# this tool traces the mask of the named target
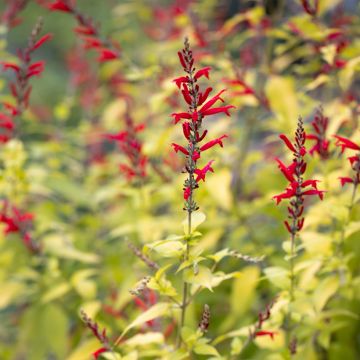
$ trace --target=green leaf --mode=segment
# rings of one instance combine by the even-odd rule
[[[19,338],[20,346],[27,353],[26,359],[33,360],[44,359],[48,357],[47,355],[51,353],[55,354],[57,358],[64,359],[65,357],[67,346],[67,332],[68,322],[65,313],[60,307],[53,304],[48,304],[44,306],[33,306],[26,312],[22,320],[20,339]]]
[[[228,256],[229,256],[229,249],[227,248],[224,249],[219,251],[212,255],[210,255],[207,257],[213,260],[217,263],[218,263],[224,258]]]
[[[219,356],[219,354],[215,347],[212,346],[207,344],[201,344],[194,347],[194,351],[196,354],[203,355],[210,355]]]
[[[139,326],[149,321],[162,316],[166,315],[170,309],[170,304],[168,303],[161,303],[161,302],[156,304],[143,313],[142,313],[129,325],[128,325],[122,333],[120,337],[120,339],[130,330],[135,327]]]
[[[339,287],[339,280],[337,277],[333,276],[334,277],[329,277],[324,279],[317,287],[313,295],[313,302],[315,307],[317,311],[321,311],[324,307],[328,301],[331,296],[335,294]]]
[[[297,119],[299,115],[298,103],[295,90],[295,84],[293,79],[291,78],[282,77],[273,75],[269,77],[265,87],[265,92],[269,100],[271,109],[279,120],[275,123],[277,128],[273,130],[280,130],[280,128],[282,132],[289,132],[293,130],[293,126],[290,124],[295,124]],[[286,93],[286,101],[283,100]]]
[[[86,263],[98,263],[99,259],[98,255],[91,253],[81,251],[75,248],[68,237],[56,234],[52,234],[47,236],[44,240],[44,249],[46,253],[50,253],[58,256],[59,257],[68,259],[75,260]]]
[[[184,281],[188,283],[201,286],[207,288],[211,291],[212,291],[212,287],[213,275],[210,269],[204,266],[199,266],[198,268],[198,272],[195,276],[193,269],[189,269],[189,268],[184,270]]]
[[[19,296],[25,289],[23,284],[16,282],[8,282],[6,283],[2,283],[1,285],[0,298],[0,309],[7,307],[7,306],[15,300],[19,298]]]
[[[73,351],[71,353],[66,359],[67,360],[88,360],[91,358],[91,354],[101,347],[101,345],[97,339],[96,338],[92,338],[90,339],[80,343],[80,345]]]
[[[159,332],[147,332],[149,333],[142,334],[138,334],[126,340],[124,343],[129,346],[144,346],[150,344],[163,344],[165,339],[163,334]]]
[[[71,278],[71,283],[79,294],[84,298],[87,299],[92,299],[96,296],[97,286],[95,281],[88,279],[92,276],[98,273],[96,269],[83,269],[85,270],[80,270],[74,273]]]
[[[281,288],[282,289],[288,289],[290,286],[290,281],[289,274],[288,270],[285,269],[281,267],[269,267],[264,269],[264,272],[267,279],[273,284],[277,287]]]
[[[163,257],[168,258],[176,258],[180,257],[183,253],[186,245],[182,242],[178,240],[183,239],[183,236],[172,235],[167,238],[168,239],[156,241],[149,244],[144,245],[143,251],[145,255],[150,251],[154,251]]]
[[[61,282],[63,283],[57,284],[46,292],[44,294],[41,299],[42,303],[46,303],[54,300],[58,298],[63,296],[70,291],[71,287],[69,283],[65,282]]]

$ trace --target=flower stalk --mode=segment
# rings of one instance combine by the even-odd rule
[[[212,165],[213,161],[208,162],[202,169],[197,166],[197,162],[201,157],[201,153],[217,145],[223,148],[223,139],[227,137],[226,134],[220,137],[209,141],[202,145],[200,145],[207,135],[207,130],[201,131],[202,122],[206,116],[222,113],[230,116],[229,110],[235,106],[230,105],[215,107],[218,101],[224,102],[220,95],[226,90],[222,90],[217,94],[208,100],[209,95],[213,89],[208,86],[203,92],[197,83],[200,78],[204,77],[209,78],[210,67],[205,67],[196,71],[193,55],[188,39],[186,38],[184,43],[184,47],[182,51],[178,53],[180,63],[186,75],[174,79],[175,85],[180,89],[184,99],[188,106],[187,112],[174,113],[172,114],[175,124],[182,122],[182,130],[187,143],[187,147],[173,143],[174,152],[181,152],[186,156],[185,165],[185,170],[187,174],[183,189],[184,209],[187,213],[187,226],[186,247],[183,260],[188,262],[190,254],[190,248],[192,229],[192,214],[199,208],[194,198],[194,192],[199,186],[200,180],[205,181],[207,172],[214,172]],[[177,346],[181,346],[181,329],[184,325],[187,306],[189,305],[188,298],[188,284],[184,281],[183,288]]]
[[[299,116],[297,127],[295,134],[295,140],[293,144],[283,133],[280,137],[288,148],[293,154],[293,161],[288,167],[278,159],[279,168],[289,182],[288,186],[284,192],[273,197],[278,204],[284,199],[290,199],[288,210],[288,217],[290,221],[284,221],[287,230],[290,234],[290,242],[289,265],[290,276],[289,297],[289,308],[285,320],[285,325],[287,332],[289,349],[292,356],[296,351],[296,346],[291,346],[297,342],[293,335],[293,327],[291,323],[292,313],[291,307],[295,299],[295,293],[296,281],[294,268],[295,266],[295,257],[297,256],[296,247],[296,237],[299,231],[303,228],[304,222],[303,211],[304,213],[304,200],[305,196],[318,195],[322,201],[324,190],[318,190],[317,185],[318,180],[304,180],[303,176],[306,170],[307,165],[304,157],[306,153],[305,143],[306,139],[306,135],[304,130],[302,118]],[[305,188],[310,187],[310,189]]]

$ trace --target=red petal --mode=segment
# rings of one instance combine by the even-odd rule
[[[173,83],[174,81],[179,89],[180,89],[182,83],[187,83],[189,82],[189,78],[185,76],[180,76],[182,77],[179,77],[173,80]]]
[[[278,332],[265,330],[260,330],[255,333],[255,337],[262,336],[270,336],[272,340],[274,339],[274,335],[278,334],[276,333]]]
[[[6,70],[10,69],[15,71],[17,74],[20,70],[20,67],[17,65],[13,63],[3,62],[1,62],[3,66],[3,69]]]
[[[200,78],[202,76],[204,76],[209,79],[209,72],[211,69],[211,67],[206,67],[204,68],[203,68],[199,70],[195,73],[194,77],[196,80]]]
[[[54,3],[47,5],[48,9],[52,11],[59,11],[68,12],[72,12],[72,11],[71,7],[67,5],[67,4],[60,0],[58,0]]]
[[[108,349],[104,347],[100,348],[97,350],[92,354],[94,358],[94,359],[98,359],[100,355],[101,354],[108,351]]]
[[[341,146],[342,150],[343,153],[345,149],[346,148],[354,150],[360,150],[360,146],[356,144],[348,139],[340,136],[334,135],[333,135],[337,140],[335,144],[337,146]]]
[[[185,155],[189,155],[189,153],[187,149],[180,145],[173,143],[172,144],[172,145],[174,149],[175,152],[177,153],[179,151],[185,154]]]
[[[175,121],[175,125],[176,124],[182,119],[190,119],[192,118],[191,114],[184,112],[180,113],[174,113],[170,116],[173,116]]]
[[[76,33],[84,35],[94,35],[96,34],[96,30],[93,28],[89,26],[78,26],[73,29]]]
[[[179,51],[178,54],[180,62],[184,69],[185,69],[187,68],[182,52]]]
[[[33,51],[34,50],[38,48],[43,45],[46,41],[50,40],[53,36],[52,34],[47,34],[43,36],[33,45],[33,46],[31,50]]]
[[[294,146],[287,137],[286,135],[282,134],[278,136],[284,141],[284,142],[291,151],[296,152],[296,150]]]
[[[222,93],[226,91],[226,89],[223,89],[217,94],[204,104],[200,110],[202,113],[210,108],[219,100],[223,102],[225,101],[220,97]]]
[[[202,151],[204,151],[218,144],[222,147],[223,147],[222,139],[227,138],[227,135],[224,135],[219,138],[212,140],[204,144],[200,149]]]
[[[105,49],[103,49],[98,50],[100,51],[100,55],[97,59],[98,62],[104,62],[113,60],[118,58],[118,53],[112,50],[103,48]]]
[[[352,183],[355,181],[352,178],[348,177],[339,177],[341,184],[341,186],[343,186],[347,183]]]
[[[229,105],[227,106],[216,108],[209,109],[202,113],[203,116],[211,115],[223,112],[226,113],[227,116],[230,116],[229,109],[234,108],[235,108],[235,106]]]

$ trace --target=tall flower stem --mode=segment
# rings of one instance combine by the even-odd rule
[[[174,81],[181,92],[188,107],[187,112],[173,113],[175,124],[182,121],[182,130],[187,143],[186,147],[173,143],[174,152],[182,152],[185,156],[185,170],[187,177],[184,182],[183,192],[184,202],[184,209],[187,213],[187,231],[185,235],[185,249],[182,260],[185,262],[189,261],[191,252],[192,224],[192,214],[199,209],[194,198],[194,192],[199,186],[200,180],[205,181],[206,174],[209,172],[214,172],[212,165],[213,160],[209,162],[202,168],[197,168],[197,161],[201,158],[201,153],[217,145],[223,147],[223,139],[227,137],[226,134],[220,137],[209,141],[201,146],[200,144],[207,134],[207,130],[201,131],[203,119],[207,116],[223,113],[230,117],[229,109],[234,107],[231,105],[214,107],[219,101],[224,102],[221,96],[225,89],[222,90],[212,98],[208,99],[209,95],[213,89],[209,86],[203,92],[197,82],[199,78],[204,77],[209,78],[210,67],[205,67],[196,71],[193,55],[188,39],[186,38],[184,43],[184,47],[181,52],[178,52],[180,63],[186,75],[174,79]],[[191,301],[189,298],[189,285],[184,280],[181,304],[181,313],[179,323],[177,342],[177,347],[181,347],[181,330],[185,323],[186,310]]]
[[[296,283],[295,272],[296,242],[296,236],[303,226],[304,222],[303,212],[304,210],[304,197],[311,195],[318,195],[322,200],[324,191],[316,189],[318,180],[304,180],[303,175],[306,169],[306,163],[303,156],[306,154],[305,143],[306,136],[303,125],[303,121],[299,117],[295,136],[295,141],[293,144],[283,133],[280,137],[288,148],[293,154],[293,160],[290,166],[287,166],[277,159],[280,169],[283,174],[290,183],[285,192],[274,196],[278,205],[282,199],[290,199],[288,210],[288,217],[291,221],[284,221],[285,225],[290,235],[290,243],[289,270],[290,274],[289,299],[288,311],[285,317],[285,328],[287,336],[287,341],[291,355],[296,354],[296,337],[293,336],[293,327],[291,322],[292,312],[291,308],[295,299],[295,291]],[[309,185],[311,188],[306,190]]]
[[[189,185],[190,192],[188,200],[188,204],[186,207],[187,213],[188,237],[186,240],[186,249],[184,259],[185,262],[189,259],[190,249],[190,244],[192,229],[192,214],[196,209],[195,203],[193,199],[193,192],[196,187],[196,182],[194,176],[194,172],[196,168],[196,164],[193,158],[197,143],[197,139],[196,134],[199,128],[193,121],[190,125],[190,130],[188,148],[187,147],[188,152],[186,168],[188,172],[187,184]],[[191,64],[193,60],[191,51],[190,51],[188,39],[186,37],[185,42],[185,54],[186,63],[190,65],[187,69],[189,80],[189,92],[192,100],[189,109],[192,113],[197,111],[197,107],[198,95],[196,87],[195,89],[194,70]],[[181,346],[181,329],[184,325],[185,321],[186,310],[188,305],[187,301],[188,295],[188,284],[184,280],[183,288],[181,312],[178,335],[178,346]]]

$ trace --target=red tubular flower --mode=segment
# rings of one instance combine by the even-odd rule
[[[98,359],[101,354],[108,351],[108,349],[104,347],[102,347],[96,350],[96,351],[92,353],[92,357],[93,356],[95,360]]]
[[[184,49],[178,53],[180,63],[186,74],[173,80],[182,93],[184,99],[188,106],[187,111],[172,114],[176,123],[183,121],[182,125],[183,133],[187,143],[187,147],[172,143],[175,152],[182,152],[186,157],[186,161],[185,168],[188,174],[188,178],[185,181],[183,189],[183,195],[185,202],[184,209],[190,214],[198,209],[197,205],[193,198],[193,192],[198,187],[201,180],[205,181],[205,177],[208,172],[214,172],[211,161],[202,168],[197,167],[197,162],[200,158],[202,152],[216,145],[223,147],[223,139],[228,136],[224,135],[200,146],[201,141],[206,137],[207,131],[201,131],[202,122],[206,116],[223,112],[230,116],[229,109],[234,107],[230,105],[217,108],[213,107],[217,101],[225,102],[220,95],[226,90],[222,90],[208,101],[208,97],[213,88],[209,87],[202,91],[197,83],[199,78],[204,77],[209,78],[210,67],[205,67],[195,72],[193,55],[187,39],[186,38]],[[198,109],[199,105],[203,107]]]
[[[235,108],[235,106],[229,105],[226,106],[217,108],[208,109],[201,113],[204,117],[210,115],[217,114],[223,112],[228,116],[230,116],[230,114],[229,109],[234,108]]]
[[[358,185],[360,182],[360,146],[348,139],[337,135],[333,135],[337,139],[335,145],[341,147],[341,154],[347,149],[357,151],[359,152],[356,155],[348,157],[351,167],[354,172],[353,177],[340,177],[341,186],[343,186],[347,183],[354,183],[354,195]]]
[[[199,70],[195,73],[194,78],[196,80],[200,78],[201,76],[205,76],[208,80],[209,78],[209,72],[211,69],[211,67],[207,67],[203,68]]]
[[[180,89],[182,84],[184,83],[188,83],[189,82],[189,78],[186,76],[182,76],[180,77],[179,77],[173,80],[173,83],[174,81],[179,89]]]
[[[356,144],[350,140],[346,138],[336,135],[333,136],[337,139],[335,145],[341,147],[341,151],[342,153],[347,149],[355,150],[359,151],[360,150],[360,146]]]
[[[203,105],[201,109],[199,110],[203,115],[205,111],[209,109],[219,100],[222,102],[224,102],[225,101],[221,98],[221,94],[227,90],[223,89],[218,94],[213,97]]]
[[[341,182],[341,186],[343,186],[347,183],[352,183],[355,181],[352,178],[348,177],[339,177],[339,178]]]
[[[104,62],[116,59],[119,57],[117,52],[104,48],[100,49],[99,50],[99,54],[100,54],[98,58],[97,59],[98,62]]]
[[[58,0],[54,2],[47,5],[48,9],[52,11],[61,11],[69,13],[71,13],[73,10],[70,6],[68,2],[66,1],[60,0]]]
[[[33,46],[32,46],[30,51],[33,51],[37,49],[43,45],[46,42],[52,39],[53,35],[51,34],[47,34],[43,36],[39,39],[39,40],[35,42]]]
[[[287,137],[286,135],[282,134],[278,136],[284,141],[284,142],[289,149],[290,150],[293,152],[296,152],[296,150],[294,146],[291,142]]]
[[[315,117],[312,123],[313,129],[314,127],[315,134],[306,134],[306,138],[310,140],[314,140],[315,144],[309,151],[310,154],[318,153],[321,158],[325,160],[330,157],[329,150],[329,146],[330,142],[326,138],[326,131],[328,127],[329,119],[324,116],[322,107],[318,108]]]
[[[3,204],[3,207],[0,214],[0,223],[7,225],[4,229],[4,234],[7,235],[11,233],[18,233],[21,237],[24,245],[29,251],[34,253],[40,251],[39,247],[32,239],[30,234],[30,230],[34,216],[32,213],[24,213],[20,211],[17,207],[10,205],[6,200]]]
[[[20,69],[20,65],[19,67],[17,64],[6,62],[1,62],[1,63],[3,66],[3,68],[5,71],[9,69],[13,70],[17,73],[19,73]]]
[[[189,155],[189,153],[187,149],[180,145],[174,143],[170,144],[173,146],[175,152],[178,152],[179,151],[186,155]]]
[[[313,5],[310,4],[310,0],[301,0],[301,3],[305,12],[312,16],[316,16],[318,12],[319,2],[319,0],[313,0]]]
[[[116,134],[104,134],[105,138],[111,141],[116,141],[120,149],[127,158],[129,163],[123,163],[119,165],[120,171],[125,175],[126,179],[130,181],[134,180],[139,181],[143,181],[143,179],[147,174],[146,169],[148,161],[147,157],[143,153],[142,148],[142,144],[137,135],[137,133],[142,131],[144,128],[144,124],[135,125],[130,115],[128,113],[125,117],[126,130],[120,132]]]
[[[190,114],[186,112],[181,112],[183,113],[173,113],[172,115],[174,118],[175,124],[176,124],[183,119],[190,119],[192,118],[191,114]]]
[[[206,101],[209,95],[212,90],[212,87],[208,87],[204,92],[205,93],[199,92],[199,97],[198,104],[196,105],[200,106]]]
[[[205,177],[207,172],[214,172],[213,167],[212,169],[211,165],[213,162],[213,160],[212,160],[202,169],[195,169],[194,172],[197,176],[195,180],[196,182],[200,182],[198,181],[203,180],[205,183]]]
[[[288,149],[292,151],[294,156],[294,159],[290,166],[286,166],[278,159],[275,160],[278,162],[279,168],[289,182],[289,184],[283,193],[273,196],[273,198],[278,205],[283,199],[290,199],[290,205],[288,208],[288,217],[292,220],[291,224],[287,221],[284,222],[286,228],[293,236],[302,229],[304,223],[304,219],[302,216],[304,208],[303,204],[305,196],[318,195],[322,201],[324,192],[325,191],[317,189],[318,180],[309,179],[304,181],[303,176],[306,169],[306,163],[304,159],[306,152],[305,145],[306,135],[303,126],[302,118],[299,118],[298,125],[295,135],[295,142],[293,143],[283,134],[279,136],[284,142]],[[311,186],[311,190],[307,188]]]
[[[29,100],[32,89],[29,80],[34,76],[40,75],[44,71],[45,65],[45,61],[38,61],[31,64],[32,53],[52,38],[52,34],[47,34],[37,39],[42,26],[41,22],[38,22],[32,31],[26,48],[17,50],[17,56],[19,60],[17,64],[9,62],[1,62],[4,70],[11,70],[15,72],[15,81],[9,83],[11,93],[15,101],[14,105],[7,103],[4,104],[5,110],[7,114],[4,112],[0,113],[0,126],[4,131],[6,133],[0,134],[1,141],[5,142],[13,136],[13,132],[15,128],[15,119],[23,113],[27,108],[29,104]]]
[[[222,139],[229,137],[226,135],[224,135],[219,138],[212,140],[208,142],[202,146],[200,147],[200,151],[204,151],[218,144],[221,147],[223,147],[223,144]]]
[[[96,29],[94,27],[90,26],[83,26],[79,25],[73,29],[74,32],[83,35],[96,35]]]
[[[183,196],[185,201],[187,201],[189,198],[191,194],[191,189],[190,187],[186,187],[184,190],[184,194]]]
[[[281,171],[287,179],[288,180],[291,182],[295,181],[294,180],[294,173],[296,165],[296,162],[294,162],[288,167],[282,163],[280,159],[276,158],[275,160],[278,162],[279,166],[278,166]]]
[[[76,7],[72,1],[68,0],[57,0],[49,4],[45,5],[49,10],[62,12],[71,14],[79,24],[74,28],[74,32],[79,35],[85,43],[84,45],[85,49],[95,49],[99,54],[97,61],[102,63],[120,58],[119,45],[111,41],[101,38],[98,30],[98,27],[90,16],[84,14]]]
[[[16,26],[22,22],[22,21],[19,17],[18,19],[18,14],[25,8],[29,1],[30,0],[11,0],[13,1],[8,1],[7,7],[6,7],[4,12],[2,14],[0,19],[0,23],[4,24],[6,26],[12,27]]]
[[[274,336],[278,333],[276,331],[262,330],[255,332],[255,337],[264,336],[270,336],[271,339],[274,340]]]

